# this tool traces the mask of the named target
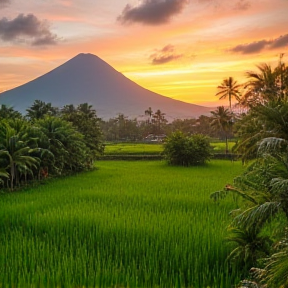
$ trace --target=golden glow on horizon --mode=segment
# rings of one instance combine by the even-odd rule
[[[245,81],[245,72],[249,70],[257,70],[256,65],[263,62],[277,65],[279,53],[288,53],[288,45],[272,50],[267,47],[253,53],[242,54],[228,51],[238,45],[255,43],[264,40],[270,40],[288,34],[288,19],[287,15],[288,7],[288,0],[265,0],[250,2],[246,9],[238,10],[233,8],[239,0],[221,0],[218,8],[209,1],[196,1],[188,5],[182,13],[178,14],[167,24],[154,26],[141,24],[121,25],[116,20],[127,3],[134,1],[120,0],[116,2],[111,0],[100,0],[96,2],[81,0],[62,0],[44,3],[34,0],[28,2],[20,0],[16,4],[11,1],[10,5],[1,11],[4,16],[13,19],[20,13],[32,13],[40,19],[47,19],[50,23],[51,33],[56,34],[59,38],[58,44],[44,47],[30,46],[20,41],[2,42],[0,48],[0,91],[8,90],[32,80],[52,70],[80,53],[90,53],[95,54],[136,83],[159,94],[187,102],[194,103],[214,102],[218,99],[215,95],[218,86],[224,78],[231,76],[241,83]],[[152,65],[153,57],[166,57],[171,56],[172,61],[158,65]],[[169,44],[173,49],[167,54],[161,54],[162,49]]]

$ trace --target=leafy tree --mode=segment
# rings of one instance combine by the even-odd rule
[[[235,126],[236,134],[239,139],[235,149],[242,155],[243,162],[254,158],[257,157],[258,143],[265,138],[271,137],[282,138],[288,140],[288,102],[277,103],[279,102],[272,101],[266,104],[259,104],[251,109],[248,114],[241,117]]]
[[[240,93],[239,89],[240,89],[242,85],[238,84],[237,85],[237,81],[235,81],[233,77],[228,77],[223,80],[221,84],[217,87],[219,91],[216,95],[217,96],[219,96],[219,99],[224,99],[228,98],[230,110],[231,110],[231,104],[233,96],[237,101],[240,101]]]
[[[272,242],[268,236],[261,235],[261,231],[258,226],[240,227],[234,227],[232,226],[228,228],[228,236],[224,239],[228,242],[232,243],[234,249],[230,253],[227,260],[234,262],[238,269],[242,269],[245,271],[256,265],[258,260],[268,256],[271,250],[271,246]]]
[[[3,121],[1,122],[0,137],[0,156],[2,165],[4,165],[4,168],[9,175],[10,187],[12,192],[15,184],[19,184],[19,174],[20,172],[29,170],[32,167],[36,167],[39,163],[39,159],[30,155],[35,151],[35,149],[31,149],[28,144],[30,140],[28,135],[23,131],[18,132],[10,126],[8,122]]]
[[[288,264],[288,242],[287,227],[286,232],[284,237],[277,243],[275,251],[268,259],[265,269],[262,269],[260,277],[259,277],[262,281],[267,283],[267,287],[279,287],[283,288],[288,287],[288,268],[287,270]]]
[[[233,258],[243,259],[244,254],[249,255],[245,268],[254,265],[261,265],[259,261],[263,257],[267,260],[259,268],[252,267],[255,281],[245,280],[241,284],[246,287],[288,287],[287,235],[272,226],[266,229],[269,223],[280,223],[288,228],[288,123],[288,105],[287,88],[288,70],[281,57],[278,66],[274,70],[267,64],[258,65],[260,73],[248,72],[249,80],[246,86],[246,94],[244,94],[243,101],[249,108],[247,115],[242,116],[236,125],[237,134],[240,138],[237,149],[242,153],[244,161],[252,158],[256,158],[243,174],[236,178],[233,186],[228,184],[223,191],[217,191],[210,196],[215,200],[226,196],[228,192],[235,194],[243,198],[243,202],[240,208],[233,212],[233,220],[229,228],[235,232],[230,240],[236,244],[236,248],[231,253]]]
[[[241,101],[245,105],[249,108],[247,114],[241,115],[235,126],[235,131],[238,138],[240,139],[237,144],[236,149],[242,156],[243,162],[256,157],[258,143],[265,138],[270,137],[274,137],[286,139],[288,140],[288,99],[287,95],[288,89],[288,69],[281,59],[280,57],[279,65],[273,70],[270,65],[264,64],[257,66],[261,73],[253,72],[248,72],[247,75],[249,79],[245,87],[246,89]]]
[[[20,114],[19,112],[14,110],[12,107],[8,107],[7,105],[1,104],[0,111],[0,120],[3,119],[9,119],[22,118],[21,112]]]
[[[259,158],[241,175],[234,180],[235,186],[230,185],[226,185],[225,190],[214,192],[211,196],[215,201],[226,196],[228,192],[238,195],[244,200],[242,206],[233,213],[234,217],[230,227],[234,231],[239,231],[236,236],[232,236],[229,240],[237,244],[235,249],[230,253],[231,257],[239,261],[243,261],[244,251],[246,256],[245,269],[251,268],[254,265],[259,265],[258,260],[262,258],[268,259],[261,277],[263,281],[269,283],[267,287],[280,287],[287,279],[286,275],[287,269],[282,269],[287,263],[286,259],[287,249],[286,245],[279,246],[279,243],[284,244],[283,240],[275,242],[278,237],[279,231],[274,230],[267,235],[263,233],[268,223],[275,221],[276,217],[282,217],[287,227],[288,223],[288,140],[272,137],[263,139],[260,143],[258,150]],[[286,240],[288,235],[282,235]],[[237,239],[241,234],[242,240]]]
[[[254,107],[260,104],[265,105],[271,101],[275,102],[280,101],[287,101],[288,91],[288,67],[281,61],[282,57],[281,56],[278,66],[274,69],[269,65],[265,63],[257,66],[259,72],[250,71],[246,73],[248,80],[245,86],[245,92],[241,99],[241,103],[246,106],[250,108]]]
[[[152,118],[153,116],[152,123],[154,123],[156,126],[156,134],[160,134],[163,133],[163,127],[167,122],[167,120],[165,118],[165,113],[161,112],[161,110],[159,109],[153,114]]]
[[[103,138],[102,132],[100,128],[100,118],[97,117],[96,112],[92,107],[93,106],[86,103],[84,103],[77,106],[76,108],[72,105],[67,105],[61,110],[62,118],[67,121],[71,122],[74,127],[84,136],[84,141],[89,150],[90,160],[91,165],[98,155],[103,153],[104,149]]]
[[[196,165],[203,164],[211,158],[211,148],[209,140],[207,137],[201,134],[195,134],[191,136],[185,136],[181,131],[176,131],[166,138],[164,145],[164,149],[163,153],[165,157],[169,164],[173,165],[190,166]]]
[[[56,116],[58,112],[58,108],[54,107],[53,107],[51,103],[46,103],[40,100],[35,100],[31,107],[25,110],[27,111],[26,117],[31,120],[33,121],[36,120],[43,118],[44,116],[48,114],[51,116]]]
[[[82,170],[86,167],[90,167],[90,160],[88,150],[85,144],[82,134],[77,131],[75,127],[73,127],[71,123],[60,118],[46,115],[43,119],[40,119],[35,122],[35,125],[39,130],[41,137],[39,137],[39,146],[44,149],[50,151],[50,153],[43,155],[41,164],[43,168],[48,167],[50,172],[60,175],[70,172]]]

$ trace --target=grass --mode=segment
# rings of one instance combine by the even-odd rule
[[[163,144],[137,143],[109,143],[111,144],[106,144],[105,149],[105,155],[160,155],[163,150]],[[212,142],[211,145],[213,148],[213,152],[216,153],[225,153],[225,151],[226,147],[225,142]],[[232,148],[235,144],[235,142],[228,142],[229,151],[232,151]]]
[[[187,168],[167,166],[163,161],[128,162],[122,161],[106,161],[98,162],[98,170],[54,181],[20,193],[3,194],[0,198],[0,287],[153,287],[229,288],[239,279],[236,272],[224,262],[229,250],[224,244],[225,228],[229,220],[228,212],[235,207],[235,203],[228,198],[215,205],[209,198],[210,193],[221,188],[242,170],[240,163],[216,160],[205,166]]]
[[[159,155],[163,150],[163,146],[162,144],[158,144],[136,143],[118,143],[114,144],[107,144],[105,147],[105,155]]]

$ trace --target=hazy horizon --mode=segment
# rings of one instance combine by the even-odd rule
[[[280,53],[286,53],[288,45],[288,0],[189,0],[140,0],[120,0],[116,2],[111,0],[100,0],[96,2],[89,0],[55,0],[47,2],[17,0],[0,0],[0,44],[0,92],[12,89],[30,81],[52,70],[80,53],[91,53],[96,55],[127,77],[143,87],[161,95],[186,102],[209,107],[228,104],[224,101],[219,102],[215,96],[218,86],[224,78],[231,76],[240,82],[245,81],[245,71],[257,70],[256,65],[265,62],[273,66],[277,64]],[[283,60],[288,59],[286,54]]]

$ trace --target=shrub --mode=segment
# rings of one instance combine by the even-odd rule
[[[201,134],[195,134],[191,136],[185,136],[181,131],[176,131],[166,138],[164,145],[164,149],[163,153],[165,157],[169,164],[173,165],[192,166],[196,165],[203,164],[211,159],[212,153],[211,155],[212,148],[210,144],[209,138]]]

